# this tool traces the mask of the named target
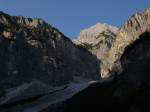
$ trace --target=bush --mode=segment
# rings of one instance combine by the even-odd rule
[[[90,50],[93,48],[93,45],[88,43],[81,43],[83,44],[79,44],[78,46],[85,49]]]

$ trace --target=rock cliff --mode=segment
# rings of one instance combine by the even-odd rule
[[[112,46],[110,50],[105,58],[102,63],[101,76],[103,77],[107,77],[113,74],[119,74],[125,70],[128,65],[129,64],[133,63],[136,65],[137,65],[136,63],[143,64],[145,64],[141,62],[148,61],[149,55],[149,50],[148,48],[149,44],[149,40],[150,34],[149,36],[150,30],[150,9],[147,9],[142,12],[137,13],[130,18],[123,26],[119,31],[115,41],[114,41]],[[135,65],[134,69],[137,69]]]
[[[113,79],[108,82],[100,83],[96,83],[90,86],[84,90],[75,95],[70,99],[66,103],[65,108],[65,112],[75,112],[84,111],[88,112],[95,111],[108,112],[112,111],[119,112],[137,112],[150,111],[149,105],[150,95],[150,39],[150,9],[147,9],[142,12],[137,13],[130,18],[119,31],[117,36],[106,56],[102,61],[101,69],[102,77],[106,78],[111,77]]]
[[[77,81],[82,79],[87,80],[99,79],[99,60],[94,56],[84,49],[81,49],[72,43],[72,41],[59,31],[55,28],[40,19],[36,19],[26,18],[18,16],[11,16],[0,11],[0,88],[9,88],[17,86],[26,82],[29,82],[33,80],[39,80],[44,82],[48,84],[54,85],[56,86],[66,84],[72,81]]]
[[[115,40],[118,33],[118,29],[119,30],[117,27],[109,25],[106,23],[97,23],[97,24],[89,28],[82,30],[77,38],[73,40],[74,43],[81,48],[87,49],[90,52],[94,55],[100,60],[103,62],[103,63],[100,64],[100,68],[99,68],[102,73],[101,77],[103,78],[107,75],[103,75],[104,71],[105,73],[104,66],[102,64],[105,62],[107,55],[110,50],[110,47],[111,49],[113,43]]]
[[[97,37],[101,35],[100,34],[104,32],[105,31],[110,31],[116,34],[118,29],[117,27],[110,25],[106,23],[99,23],[95,24],[95,25],[80,31],[80,32],[77,38],[73,40],[75,42],[73,43],[79,44],[86,43],[93,44],[97,44],[98,42],[98,41]]]
[[[118,30],[118,28],[114,26],[109,25],[106,23],[97,23],[97,24],[89,28],[82,30],[77,38],[72,41],[75,43],[75,44],[88,50],[100,60],[103,60],[105,56],[110,49],[112,44],[116,37]]]

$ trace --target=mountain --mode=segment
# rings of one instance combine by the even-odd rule
[[[129,74],[143,74],[140,72],[148,71],[143,69],[145,68],[146,69],[149,65],[148,66],[149,58],[149,41],[150,23],[150,8],[147,8],[149,9],[145,9],[143,12],[139,12],[135,14],[131,17],[129,19],[120,29],[117,35],[116,39],[113,43],[111,48],[107,54],[104,60],[101,64],[101,76],[104,77],[108,77],[111,75],[115,74],[119,74],[123,72],[127,69],[130,72],[135,72],[133,73],[126,73]],[[131,66],[133,67],[128,67]],[[131,70],[128,69],[130,68]]]
[[[111,47],[112,44],[116,37],[118,30],[118,28],[114,26],[110,25],[109,25],[106,23],[97,23],[96,25],[92,26],[89,28],[82,30],[77,38],[73,40],[74,43],[79,46],[85,48],[91,52],[92,54],[96,55],[98,59],[103,60],[103,59],[105,56],[106,52],[108,52]]]
[[[89,81],[101,79],[100,74],[100,60],[95,56],[85,49],[77,46],[67,37],[57,29],[52,26],[41,19],[37,19],[27,18],[20,16],[12,16],[2,12],[0,12],[0,111],[2,112],[9,111],[13,112],[20,111],[29,112],[30,108],[32,112],[36,106],[35,112],[39,112],[54,103],[63,101],[71,97],[78,92],[82,90],[90,85]]]
[[[103,41],[101,42],[95,41],[92,43],[83,43],[75,45],[72,41],[55,28],[41,20],[7,15],[1,12],[0,15],[0,81],[0,112],[79,112],[83,111],[90,112],[96,111],[105,112],[115,111],[116,112],[139,112],[150,111],[149,105],[150,97],[150,22],[150,8],[135,14],[119,29],[114,32],[107,29],[98,34],[96,39]],[[96,49],[99,50],[102,46],[106,45],[106,46],[110,45],[101,58],[96,53],[95,56],[92,50],[96,48],[97,43],[101,46]],[[99,73],[101,73],[102,80],[100,77]]]
[[[114,26],[109,25],[106,23],[99,23],[95,24],[95,25],[83,30],[81,30],[77,38],[73,40],[76,44],[88,43],[91,44],[95,44],[99,43],[97,42],[97,38],[95,37],[99,36],[99,34],[103,32],[108,30],[112,32],[117,33],[118,28]]]
[[[26,18],[19,16],[11,16],[0,11],[0,70],[0,89],[2,88],[6,89],[17,86],[26,82],[29,82],[33,80],[39,80],[45,83],[50,84],[55,86],[62,85],[66,84],[73,81],[87,80],[100,79],[99,64],[99,60],[94,56],[84,49],[82,49],[73,44],[71,40],[58,30],[47,23],[40,19],[36,19]]]
[[[82,91],[73,96],[72,98],[65,102],[65,107],[64,105],[65,111],[63,112],[79,112],[83,111],[90,112],[96,111],[103,112],[108,112],[112,111],[117,112],[141,112],[150,111],[149,105],[150,97],[150,8],[149,8],[141,12],[134,14],[120,29],[113,43],[104,60],[102,60],[101,71],[103,77],[114,77],[107,82],[99,83],[95,83],[86,88]]]

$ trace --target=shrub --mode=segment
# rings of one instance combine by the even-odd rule
[[[79,44],[78,46],[85,49],[90,50],[93,48],[93,45],[88,43],[81,43],[83,44]]]

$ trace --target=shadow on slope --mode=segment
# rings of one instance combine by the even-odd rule
[[[76,95],[66,103],[65,112],[79,112],[83,111],[90,112],[94,111],[107,112],[113,111],[118,112],[137,112],[150,111],[149,105],[150,95],[150,33],[146,32],[140,36],[139,40],[136,40],[133,44],[126,48],[125,52],[121,58],[121,62],[124,72],[118,76],[115,77],[113,81],[109,82],[106,82],[102,84],[94,84],[89,87]]]

